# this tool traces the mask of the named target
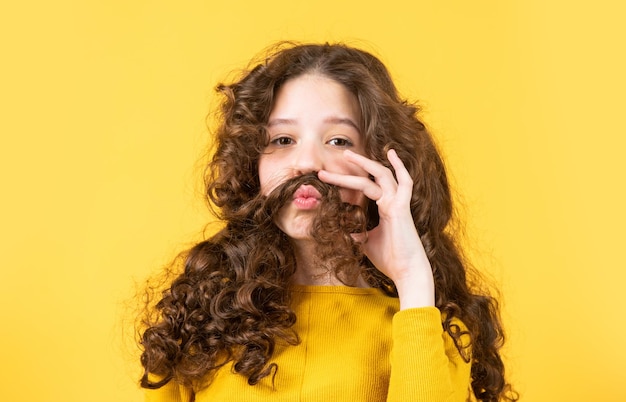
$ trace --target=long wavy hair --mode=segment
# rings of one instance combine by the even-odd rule
[[[277,92],[286,81],[305,74],[316,74],[330,78],[345,86],[358,100],[362,118],[360,124],[367,156],[391,168],[386,156],[388,149],[395,149],[415,182],[410,206],[413,219],[432,267],[436,292],[436,305],[442,312],[444,330],[452,337],[461,355],[471,364],[472,389],[479,401],[517,400],[505,379],[504,366],[499,351],[505,341],[497,300],[486,292],[472,286],[475,273],[464,257],[455,239],[452,198],[444,163],[430,134],[418,117],[418,106],[400,98],[385,66],[370,53],[341,44],[284,44],[278,46],[262,61],[245,72],[238,81],[216,87],[223,97],[212,157],[205,174],[206,194],[214,213],[226,225],[217,234],[184,253],[184,269],[160,295],[157,303],[146,317],[140,343],[143,349],[141,361],[145,370],[140,384],[147,388],[159,388],[171,380],[188,385],[200,383],[220,367],[232,360],[234,370],[247,377],[251,386],[276,371],[276,363],[270,363],[277,340],[297,345],[299,336],[291,329],[297,318],[290,307],[289,282],[295,270],[295,257],[287,237],[273,225],[272,215],[280,206],[286,190],[281,188],[278,195],[261,196],[258,169],[259,157],[268,143],[266,126]],[[356,265],[369,284],[397,298],[396,287],[361,254],[348,233],[375,226],[379,222],[375,203],[370,203],[356,227],[346,228],[346,215],[360,215],[348,206],[322,208],[314,224],[320,243],[326,241],[325,257],[332,257],[335,249],[353,250],[351,256],[334,255],[338,277],[348,283],[354,275],[349,268]],[[455,317],[467,326],[466,332],[454,324]],[[337,238],[343,239],[347,247],[336,247]],[[460,339],[470,335],[470,345]],[[335,190],[324,188],[326,195]]]

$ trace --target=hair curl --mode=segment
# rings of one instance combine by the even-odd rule
[[[157,388],[172,380],[187,384],[199,381],[229,361],[234,361],[234,370],[248,377],[249,384],[253,385],[276,370],[276,364],[269,364],[277,339],[296,345],[299,337],[290,329],[297,319],[289,306],[288,281],[295,271],[295,258],[287,237],[274,226],[271,216],[288,190],[275,191],[266,198],[259,195],[258,160],[267,143],[266,126],[277,92],[286,81],[304,74],[318,74],[339,82],[356,96],[361,110],[361,127],[367,156],[391,168],[385,154],[394,148],[414,180],[411,213],[433,271],[436,293],[436,305],[444,315],[443,329],[450,334],[462,356],[472,363],[472,389],[480,401],[517,400],[505,378],[504,367],[499,351],[504,341],[497,300],[485,292],[470,287],[468,273],[475,274],[464,259],[451,230],[453,215],[452,198],[444,164],[433,139],[417,116],[419,107],[400,98],[385,66],[373,54],[340,44],[298,45],[287,43],[279,46],[269,57],[246,72],[238,82],[216,87],[224,97],[212,160],[207,167],[205,177],[208,198],[216,216],[226,223],[226,227],[210,239],[198,244],[186,253],[184,272],[175,279],[156,305],[157,318],[146,321],[141,341],[144,350],[141,359],[145,371],[141,383],[143,387]],[[364,267],[362,273],[371,285],[397,297],[393,283],[376,269],[350,240],[349,231],[358,232],[359,225],[376,226],[378,218],[375,203],[371,203],[363,219],[353,219],[360,214],[345,204],[343,208],[329,207],[320,212],[329,215],[314,224],[318,239],[327,244],[325,257],[334,258],[340,278],[348,283],[354,275],[354,266]],[[467,327],[466,333],[453,323],[453,318],[459,318]],[[161,376],[158,382],[149,381],[149,372]],[[332,247],[339,237],[347,247]],[[352,253],[335,255],[337,249],[349,249]],[[471,346],[460,339],[469,333]],[[356,222],[355,228],[345,228],[346,222]],[[327,193],[334,192],[318,184]]]

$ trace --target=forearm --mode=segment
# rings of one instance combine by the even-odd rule
[[[469,390],[471,365],[463,360],[456,349],[452,340],[443,330],[441,324],[441,316],[439,310],[433,307],[409,309],[396,314],[393,321],[393,335],[394,343],[391,355],[391,374],[387,402],[426,401],[433,402],[444,401],[467,401]]]

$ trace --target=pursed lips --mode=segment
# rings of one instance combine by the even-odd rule
[[[321,195],[319,191],[314,187],[310,185],[303,185],[298,188],[294,194],[293,198],[293,202],[297,208],[307,210],[316,208],[321,199]]]

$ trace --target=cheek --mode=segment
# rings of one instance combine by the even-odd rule
[[[272,182],[271,173],[274,169],[272,169],[272,164],[271,160],[266,157],[260,156],[258,164],[258,173],[260,186],[260,190],[261,194],[266,195],[270,193],[273,188]]]
[[[266,196],[279,185],[289,177],[282,165],[271,158],[262,156],[259,160],[258,171],[260,186],[260,193]]]

